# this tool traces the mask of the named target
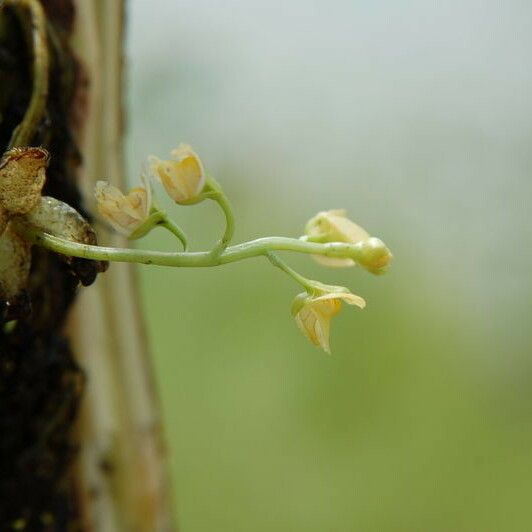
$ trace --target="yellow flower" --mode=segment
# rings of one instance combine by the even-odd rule
[[[150,215],[151,203],[151,189],[150,185],[146,183],[144,187],[138,187],[131,189],[126,196],[116,187],[104,181],[97,181],[95,189],[95,195],[98,209],[103,218],[117,231],[129,237],[135,237],[134,233],[144,224]]]
[[[354,244],[369,238],[369,234],[364,229],[353,222],[346,217],[346,211],[342,209],[336,210],[322,211],[312,218],[305,226],[305,234],[308,240],[319,242],[341,242]],[[322,265],[336,267],[346,267],[355,265],[355,261],[349,258],[337,258],[318,255],[313,255],[314,259]]]
[[[325,290],[320,291],[315,294],[303,293],[298,295],[294,300],[292,307],[292,313],[294,316],[297,324],[302,331],[313,344],[319,346],[330,354],[329,338],[330,320],[341,310],[342,302],[343,301],[351,305],[355,305],[363,309],[366,303],[362,297],[353,294],[343,287],[327,287],[329,291]]]
[[[167,193],[176,203],[183,204],[187,204],[194,203],[203,190],[206,182],[206,174],[201,160],[188,144],[182,144],[171,152],[173,159],[169,160],[162,160],[154,156],[149,156],[149,164],[151,173],[162,183]]]

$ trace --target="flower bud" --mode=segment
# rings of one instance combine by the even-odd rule
[[[292,306],[292,314],[295,318],[298,326],[308,339],[315,345],[319,346],[328,353],[330,353],[329,337],[330,325],[331,319],[341,310],[342,302],[343,301],[351,305],[355,305],[362,309],[366,306],[364,299],[349,292],[346,288],[323,285],[316,282],[317,288],[316,292],[312,294],[306,293],[299,294],[294,300]]]
[[[356,250],[357,263],[372,273],[376,274],[380,274],[384,273],[394,257],[385,244],[380,239],[372,237],[357,243]]]
[[[132,238],[142,236],[141,228],[148,218],[150,214],[151,206],[151,189],[148,183],[145,187],[132,188],[126,196],[117,188],[104,181],[97,181],[95,189],[95,195],[98,210],[104,219],[118,232]]]
[[[206,174],[201,160],[188,144],[182,144],[171,152],[173,159],[167,160],[162,160],[154,156],[149,157],[149,166],[151,173],[156,179],[162,183],[167,193],[176,203],[183,204],[191,204],[197,202],[206,182]]]
[[[305,226],[305,233],[307,240],[316,242],[327,243],[331,242],[356,243],[362,240],[369,238],[369,234],[362,228],[347,218],[345,209],[322,211],[312,218]],[[320,255],[314,255],[313,258],[322,265],[334,267],[346,267],[355,265],[355,261],[349,258],[342,258],[328,257]]]

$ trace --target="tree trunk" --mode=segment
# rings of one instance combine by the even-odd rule
[[[160,418],[137,299],[137,285],[132,267],[114,263],[94,286],[77,291],[78,279],[58,256],[34,247],[28,293],[32,308],[21,308],[13,314],[13,302],[4,302],[4,321],[8,321],[0,333],[0,530],[172,531],[172,527]],[[46,148],[52,154],[44,192],[68,203],[85,214],[94,211],[90,200],[95,180],[106,179],[116,185],[123,186],[121,142],[123,128],[121,103],[123,4],[120,0],[41,0],[48,19],[47,38],[50,55],[49,90],[44,117],[29,144]],[[29,13],[12,0],[0,11],[0,141],[5,149],[28,104],[32,87],[31,21]],[[99,241],[104,245],[125,245],[121,238],[98,227]]]

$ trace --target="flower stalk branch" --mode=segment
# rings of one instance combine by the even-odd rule
[[[227,247],[233,238],[235,227],[235,222],[232,207],[222,188],[214,178],[208,176],[206,190],[203,194],[206,197],[216,202],[223,212],[225,219],[225,232],[212,251],[213,256],[219,256]]]
[[[188,252],[170,252],[124,248],[107,247],[82,244],[54,236],[19,220],[15,222],[17,232],[34,244],[63,255],[93,260],[135,263],[171,267],[212,267],[261,256],[266,256],[286,273],[289,267],[280,261],[278,257],[272,258],[271,253],[277,251],[288,251],[342,258],[349,257],[356,261],[356,257],[360,252],[361,246],[343,243],[328,243],[324,244],[302,241],[298,239],[285,237],[264,237],[228,247],[219,255],[213,255],[212,251]],[[303,285],[302,277],[297,281]]]
[[[260,238],[230,246],[236,228],[231,204],[219,183],[206,174],[202,161],[189,145],[183,144],[171,152],[171,159],[163,160],[153,156],[149,160],[149,171],[142,174],[142,185],[133,188],[126,193],[104,181],[98,181],[94,190],[99,213],[112,228],[132,240],[141,238],[157,227],[163,227],[175,236],[183,246],[183,251],[161,251],[97,246],[93,233],[87,232],[86,226],[90,227],[76,211],[52,198],[43,198],[40,194],[44,180],[44,168],[48,161],[47,153],[36,148],[24,151],[25,166],[14,166],[21,156],[16,150],[9,152],[0,168],[0,185],[5,184],[6,194],[0,189],[0,214],[4,213],[4,225],[9,223],[16,237],[23,240],[27,246],[34,244],[65,256],[68,263],[75,267],[72,257],[87,259],[95,265],[94,273],[104,271],[108,262],[126,262],[171,267],[213,267],[257,257],[264,257],[303,287],[305,292],[297,296],[292,307],[292,312],[298,325],[311,342],[329,352],[329,320],[341,310],[342,302],[364,308],[365,301],[344,287],[326,285],[303,276],[292,268],[279,256],[279,252],[288,251],[312,255],[320,264],[333,267],[359,266],[374,274],[386,272],[392,258],[391,252],[381,240],[371,236],[362,228],[347,218],[345,210],[321,211],[306,224],[305,234],[298,238],[275,236]],[[204,251],[189,251],[187,237],[179,225],[154,202],[150,177],[160,182],[169,196],[180,206],[193,206],[207,199],[217,202],[225,217],[225,231],[212,249]],[[27,183],[26,187],[18,186],[14,198],[10,185],[16,173],[16,183]],[[13,205],[23,203],[25,209],[14,209]],[[75,222],[77,229],[73,233],[69,227]],[[28,203],[26,196],[34,201]]]
[[[311,291],[313,288],[313,281],[306,278],[289,266],[275,253],[271,251],[265,252],[265,254],[271,263],[276,267],[287,274],[291,277],[304,288],[308,291]]]
[[[158,223],[159,225],[167,230],[175,236],[181,243],[185,252],[188,250],[188,242],[187,238],[185,234],[178,224],[171,219],[164,213],[163,217]]]

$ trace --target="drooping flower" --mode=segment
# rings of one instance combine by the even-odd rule
[[[98,210],[102,216],[116,231],[129,237],[135,237],[135,233],[139,231],[150,215],[151,205],[151,187],[146,182],[144,187],[137,187],[130,190],[125,196],[120,189],[104,181],[97,181],[95,188],[95,195]]]
[[[299,327],[308,339],[315,345],[319,346],[330,354],[329,336],[331,319],[341,310],[342,302],[357,306],[363,310],[366,304],[363,298],[352,293],[345,288],[322,285],[319,283],[323,288],[311,294],[306,292],[298,295],[294,300],[292,306],[292,312]]]
[[[171,151],[172,159],[166,160],[162,160],[154,156],[150,156],[148,161],[151,173],[155,178],[161,182],[169,196],[177,203],[182,204],[190,204],[196,202],[199,196],[205,187],[206,179],[206,175],[202,161],[199,157],[188,144],[180,144],[177,148]]]
[[[369,234],[362,228],[347,218],[345,209],[338,209],[336,210],[322,211],[308,221],[305,227],[305,235],[308,240],[322,243],[337,242],[350,243],[354,244],[369,238]],[[355,261],[349,258],[344,258],[328,257],[320,255],[313,255],[314,259],[322,265],[334,267],[347,267],[355,265]]]

